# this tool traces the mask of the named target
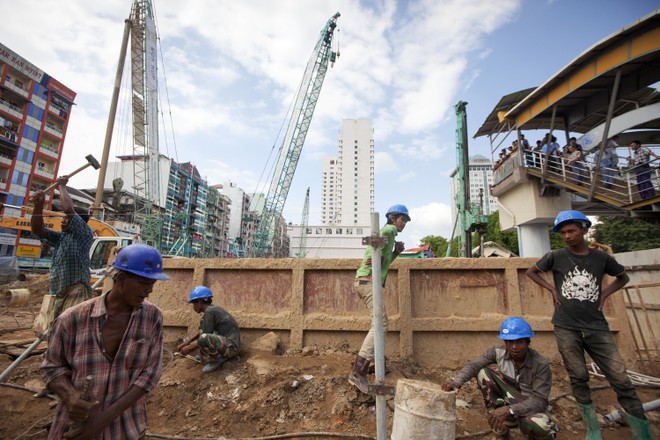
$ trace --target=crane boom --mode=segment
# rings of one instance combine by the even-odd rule
[[[271,183],[255,233],[253,247],[250,255],[254,257],[266,257],[271,255],[271,248],[291,184],[301,153],[302,149],[320,93],[323,82],[328,69],[328,64],[336,59],[337,53],[331,50],[331,45],[338,18],[341,14],[337,12],[327,22],[322,30],[306,67],[301,85],[297,93],[292,113],[279,155]]]
[[[305,258],[307,253],[306,249],[307,227],[309,219],[309,204],[310,188],[308,187],[306,191],[306,195],[304,201],[303,212],[301,222],[301,234],[300,239],[299,250],[296,255],[296,257],[301,258]]]

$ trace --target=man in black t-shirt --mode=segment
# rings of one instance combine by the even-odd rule
[[[602,310],[604,303],[609,296],[626,285],[629,279],[623,266],[607,253],[587,247],[584,237],[592,222],[582,213],[573,210],[560,212],[555,220],[553,230],[560,233],[566,248],[549,252],[527,271],[527,276],[539,285],[551,292],[555,306],[552,322],[554,327],[558,347],[569,376],[573,395],[578,403],[587,432],[587,439],[601,440],[595,406],[592,400],[589,385],[589,374],[586,364],[584,353],[588,353],[601,370],[616,393],[619,402],[625,411],[634,439],[651,439],[649,423],[644,414],[641,402],[628,376],[623,362]],[[554,285],[550,284],[540,273],[552,270]],[[616,278],[605,287],[602,283],[605,274]]]
[[[203,372],[208,373],[217,370],[228,359],[237,356],[240,350],[240,334],[237,322],[231,314],[222,308],[212,304],[212,292],[207,286],[197,286],[192,290],[188,303],[193,305],[194,312],[203,314],[201,319],[199,332],[191,338],[185,338],[177,348],[179,352],[185,355],[198,348],[200,352],[200,360],[204,365]]]

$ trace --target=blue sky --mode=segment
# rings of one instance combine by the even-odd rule
[[[336,138],[343,118],[370,117],[375,131],[376,165],[376,209],[383,219],[388,205],[406,203],[413,219],[401,236],[407,247],[415,246],[424,235],[451,235],[449,174],[455,165],[455,119],[453,107],[458,100],[467,101],[470,139],[502,95],[539,85],[596,42],[655,9],[657,1],[571,0],[446,0],[410,1],[197,0],[190,2],[155,0],[164,66],[168,95],[160,87],[166,131],[161,137],[160,151],[180,162],[193,162],[211,184],[233,181],[249,193],[268,187],[260,178],[274,144],[279,147],[278,133],[319,33],[328,18],[339,10],[339,32],[334,35],[342,55],[327,75],[284,211],[287,221],[300,222],[306,187],[311,187],[310,224],[319,223],[322,158],[336,153]],[[68,132],[60,173],[77,168],[89,152],[100,158],[125,17],[130,13],[131,1],[91,2],[84,0],[22,0],[11,7],[16,19],[5,21],[0,37],[4,44],[78,93]],[[77,188],[96,187],[96,174],[89,169],[70,181]],[[470,154],[490,155],[485,137],[470,142]],[[118,132],[111,155],[127,154],[127,140]],[[44,25],[34,29],[36,10]]]

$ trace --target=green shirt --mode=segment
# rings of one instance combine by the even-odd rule
[[[384,237],[388,240],[380,247],[380,251],[382,259],[381,271],[382,285],[385,286],[387,276],[389,267],[394,258],[393,252],[395,244],[395,238],[398,232],[396,228],[393,224],[386,224],[380,231],[380,236]],[[356,278],[361,277],[370,277],[372,273],[372,269],[371,266],[367,266],[367,260],[372,257],[372,246],[368,246],[365,250],[364,256],[360,267],[356,273]]]

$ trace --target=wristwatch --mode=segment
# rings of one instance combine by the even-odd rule
[[[514,415],[515,417],[515,415],[510,405],[508,408],[508,410],[509,414]]]

